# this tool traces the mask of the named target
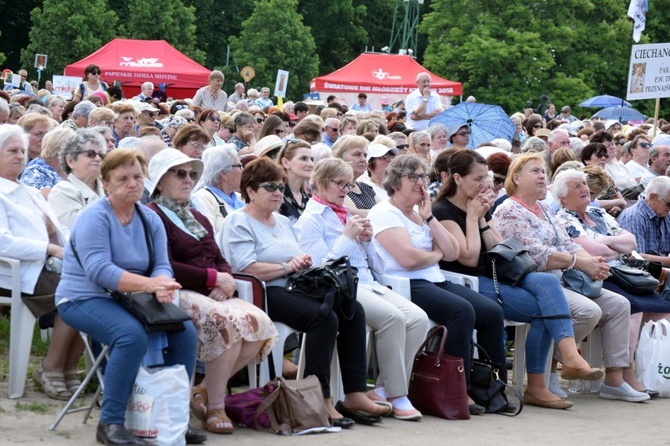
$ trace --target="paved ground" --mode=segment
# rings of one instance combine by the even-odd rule
[[[596,395],[578,395],[570,398],[575,404],[571,410],[561,411],[528,407],[516,418],[493,415],[478,416],[468,421],[451,421],[428,417],[419,422],[405,422],[387,418],[383,425],[374,427],[358,426],[338,434],[325,434],[302,437],[281,437],[240,428],[231,436],[217,436],[211,433],[207,445],[305,445],[309,446],[344,445],[381,445],[385,446],[404,445],[501,445],[505,444],[524,445],[613,445],[670,445],[670,432],[666,425],[670,408],[670,399],[661,399],[639,404],[600,400]],[[95,445],[95,430],[98,412],[94,411],[93,418],[83,425],[80,414],[73,414],[66,417],[55,433],[47,430],[62,404],[46,398],[42,393],[34,391],[30,382],[25,397],[19,400],[7,400],[7,382],[0,382],[0,445],[44,445],[63,446]]]

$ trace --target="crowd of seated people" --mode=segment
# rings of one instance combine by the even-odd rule
[[[111,347],[97,439],[106,444],[146,444],[123,430],[125,409],[135,374],[123,372],[137,368],[152,344],[161,343],[164,364],[183,364],[192,377],[196,360],[204,364],[204,380],[191,390],[191,410],[209,433],[232,433],[234,429],[224,405],[228,382],[239,369],[263,361],[279,339],[273,320],[304,334],[304,373],[319,378],[327,411],[336,427],[379,423],[385,415],[406,421],[423,418],[408,396],[413,359],[432,321],[449,329],[445,352],[462,358],[468,370],[472,355],[472,332],[495,363],[506,364],[505,320],[530,323],[526,346],[527,385],[523,398],[527,405],[562,410],[571,407],[564,380],[603,380],[600,398],[638,402],[659,396],[636,379],[633,360],[642,322],[670,317],[670,305],[656,293],[636,297],[607,280],[599,297],[591,299],[564,287],[561,270],[576,268],[596,280],[606,280],[623,255],[637,255],[670,268],[670,177],[670,136],[663,132],[652,138],[649,125],[627,126],[588,121],[557,122],[538,115],[512,115],[518,131],[511,145],[489,142],[470,150],[468,123],[392,132],[384,111],[348,111],[337,103],[318,109],[290,101],[281,109],[256,98],[219,105],[190,101],[125,100],[95,91],[90,83],[69,103],[46,97],[48,117],[26,99],[0,98],[0,166],[0,255],[22,261],[22,297],[35,316],[50,321],[54,328],[49,349],[32,376],[49,397],[67,401],[81,384],[77,364],[84,348],[78,330]],[[284,290],[289,275],[345,254],[359,271],[358,298],[353,319],[344,318],[335,310],[323,315],[314,299]],[[185,331],[152,338],[105,290],[155,292],[160,302],[170,302],[178,293],[180,306],[192,317]],[[537,267],[516,285],[495,284],[484,265],[484,252],[509,236],[526,246]],[[251,274],[266,282],[267,312],[236,298],[235,272]],[[582,358],[577,346],[597,327],[601,331],[604,370]],[[372,389],[367,386],[366,325],[373,334],[379,373]],[[409,300],[377,282],[384,273],[407,279],[411,296]],[[331,395],[331,358],[337,349],[345,399]],[[478,291],[446,281],[441,270],[479,277]],[[1,269],[0,294],[9,295],[11,273]],[[187,442],[204,442],[205,434],[189,428]],[[484,413],[484,408],[469,400],[470,414]],[[553,344],[552,370],[544,370]],[[145,231],[151,235],[153,251],[145,245]],[[502,411],[515,411],[512,402]]]

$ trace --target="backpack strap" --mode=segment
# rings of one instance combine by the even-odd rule
[[[209,187],[205,187],[205,191],[206,190],[212,194],[212,195],[215,199],[219,207],[219,210],[223,217],[226,218],[228,214],[227,210],[225,208],[225,203],[220,200],[216,193],[212,191]]]

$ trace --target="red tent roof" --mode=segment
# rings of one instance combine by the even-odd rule
[[[117,80],[121,82],[126,96],[130,96],[131,92],[138,92],[142,83],[149,81],[157,85],[161,83],[166,83],[168,96],[181,98],[186,97],[192,97],[197,89],[208,84],[209,70],[183,54],[163,40],[133,40],[116,38],[95,52],[81,60],[65,67],[64,74],[70,76],[83,76],[85,67],[90,64],[95,64],[99,66],[102,72],[101,79],[110,84]]]
[[[457,96],[462,94],[462,83],[448,80],[431,73],[418,63],[410,55],[402,55],[363,53],[347,65],[330,74],[313,79],[310,86],[312,91],[329,92],[369,93],[405,95],[416,89],[416,76],[421,72],[428,72],[431,76],[431,87],[436,90],[438,94],[446,96]]]

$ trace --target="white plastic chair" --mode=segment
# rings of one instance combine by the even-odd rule
[[[11,297],[0,297],[0,305],[11,306],[10,331],[9,368],[9,399],[16,399],[22,397],[24,392],[34,330],[36,319],[21,299],[21,279],[20,262],[15,259],[0,257],[0,263],[8,266],[11,270],[12,285],[11,290]]]

